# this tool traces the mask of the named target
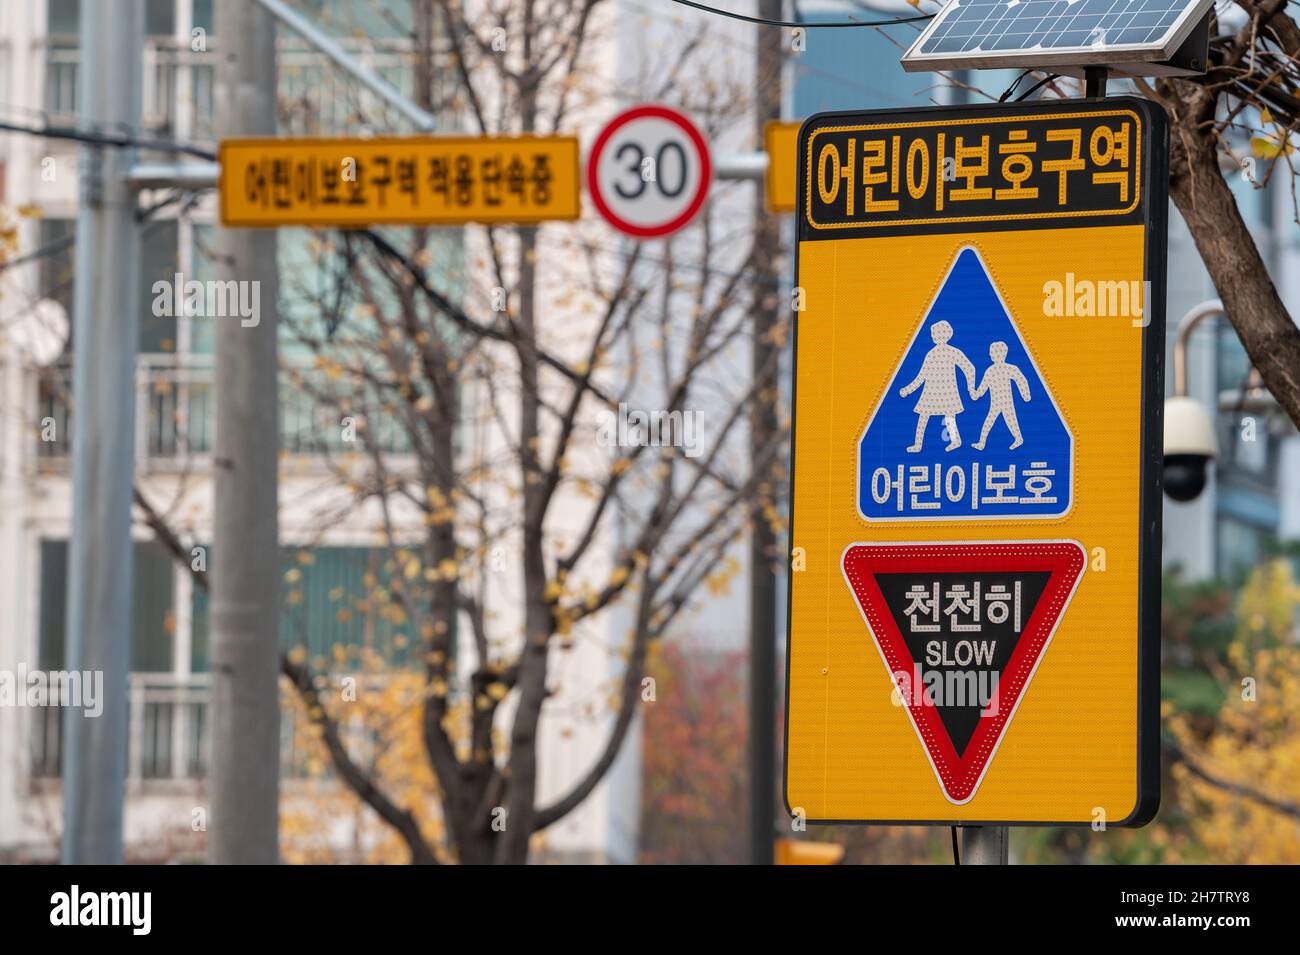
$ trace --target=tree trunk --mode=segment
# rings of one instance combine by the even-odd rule
[[[1262,257],[1220,169],[1216,142],[1193,124],[1198,112],[1188,109],[1180,136],[1180,119],[1172,116],[1171,191],[1173,200],[1186,221],[1204,263],[1224,305],[1226,313],[1254,366],[1258,369],[1267,388],[1293,422],[1300,426],[1300,332],[1279,296]]]
[[[539,434],[540,406],[535,321],[536,229],[519,229],[520,266],[518,332],[521,340],[517,352],[520,367],[520,440],[521,478],[524,488],[524,510],[522,567],[525,607],[525,632],[519,667],[519,702],[512,727],[507,782],[508,788],[506,830],[498,835],[496,862],[524,864],[533,827],[537,765],[537,736],[541,709],[545,700],[549,642],[554,623],[545,595],[546,577],[543,547],[544,504],[540,494],[540,465],[536,440]]]

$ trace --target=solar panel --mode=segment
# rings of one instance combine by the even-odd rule
[[[1169,60],[1201,21],[1215,0],[950,0],[901,59],[907,70],[1072,65],[1104,65]]]

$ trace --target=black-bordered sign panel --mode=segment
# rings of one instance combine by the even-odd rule
[[[800,131],[792,507],[785,795],[791,813],[813,822],[1134,825],[1150,820],[1158,801],[1160,488],[1168,131],[1163,113],[1142,99],[1116,99],[826,114],[809,118]]]

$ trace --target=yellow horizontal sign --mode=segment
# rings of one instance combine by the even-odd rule
[[[1121,222],[1140,218],[1141,123],[1136,110],[1116,108],[1083,111],[1027,112],[1004,116],[982,115],[820,126],[808,136],[806,161],[810,176],[806,212],[807,224],[815,230],[851,230],[856,234],[908,231],[944,222],[956,227],[982,222],[1086,217]]]
[[[547,220],[574,220],[580,215],[579,147],[577,137],[467,137],[441,136],[373,139],[233,139],[220,143],[220,211],[224,226],[359,226],[382,224],[532,223]]]
[[[801,122],[770,122],[765,127],[765,151],[768,157],[768,164],[766,176],[766,206],[770,213],[791,213],[797,209],[797,185],[798,163],[797,140]]]

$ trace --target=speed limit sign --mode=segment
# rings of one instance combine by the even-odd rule
[[[625,233],[642,239],[669,235],[686,225],[698,212],[707,195],[712,173],[707,143],[690,119],[674,109],[657,105],[642,105],[627,110],[614,117],[599,134],[588,159],[587,180],[589,193],[598,211],[611,225]]]

